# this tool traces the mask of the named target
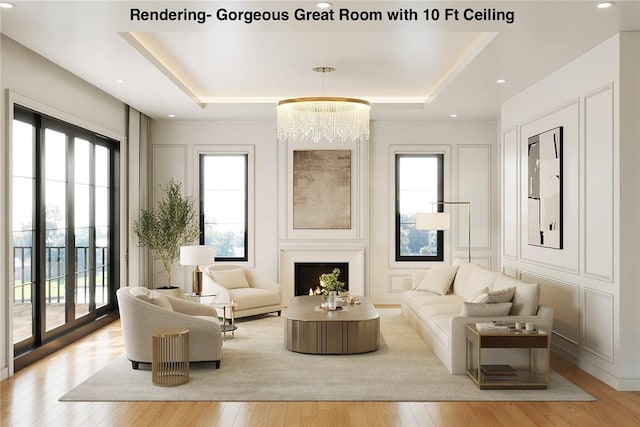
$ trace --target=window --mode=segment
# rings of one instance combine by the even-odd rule
[[[222,154],[200,154],[200,244],[215,246],[216,251],[215,260],[234,261],[248,261],[248,154],[220,153]]]
[[[416,212],[433,212],[442,211],[442,206],[433,203],[443,200],[443,154],[396,154],[396,199],[395,216],[396,220],[395,233],[395,261],[443,261],[443,232],[434,230],[416,230]]]
[[[118,146],[117,142],[57,119],[17,106],[14,110],[12,141],[12,241],[14,265],[13,298],[14,309],[13,334],[16,357],[38,348],[116,309],[114,298],[119,269],[118,244],[119,224],[117,212],[118,200]]]

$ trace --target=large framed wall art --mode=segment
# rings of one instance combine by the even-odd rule
[[[293,150],[293,229],[351,229],[351,150]]]
[[[562,142],[563,128],[560,126],[528,138],[528,244],[557,249],[563,248],[562,217]]]

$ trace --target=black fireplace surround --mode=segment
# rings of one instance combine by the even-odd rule
[[[349,275],[349,264],[340,262],[325,262],[321,263],[315,262],[296,262],[294,265],[294,274],[295,296],[305,295],[309,295],[310,290],[316,290],[320,285],[319,277],[323,274],[332,272],[334,268],[338,268],[340,272],[338,280],[345,283],[344,291],[349,290],[349,285],[348,281]]]

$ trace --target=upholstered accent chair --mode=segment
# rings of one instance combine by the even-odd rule
[[[216,303],[227,303],[232,301],[236,303],[234,315],[237,318],[269,313],[277,313],[280,317],[282,306],[282,292],[280,284],[261,275],[253,269],[247,269],[234,265],[215,264],[203,267],[203,294],[216,294]],[[223,315],[221,309],[218,314]],[[227,318],[231,313],[227,311]]]
[[[131,361],[133,369],[138,369],[139,363],[152,363],[152,331],[158,328],[177,327],[189,329],[189,357],[191,362],[208,361],[215,362],[216,368],[220,367],[222,339],[220,326],[216,309],[206,305],[190,302],[180,298],[163,295],[159,292],[142,287],[125,287],[118,290],[117,295],[126,354],[127,358]]]

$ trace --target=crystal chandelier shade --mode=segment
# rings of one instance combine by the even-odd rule
[[[296,98],[279,101],[277,107],[277,135],[279,140],[288,141],[316,142],[325,141],[338,141],[346,142],[363,140],[368,142],[370,133],[369,126],[369,116],[370,104],[366,101],[351,98],[331,97],[310,97],[306,98]]]

